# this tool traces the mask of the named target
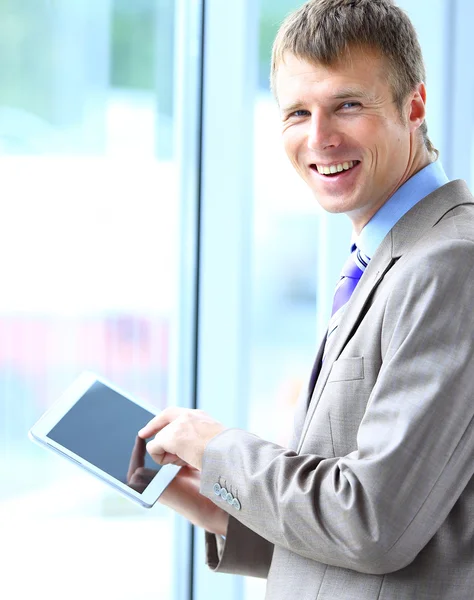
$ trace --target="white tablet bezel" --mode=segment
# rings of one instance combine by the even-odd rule
[[[172,465],[166,465],[161,468],[142,494],[136,491],[47,436],[53,428],[80,399],[89,388],[96,382],[100,382],[129,400],[153,414],[157,414],[157,409],[137,399],[105,379],[91,372],[84,372],[79,376],[52,406],[33,426],[29,432],[30,439],[44,447],[54,451],[80,466],[98,478],[107,483],[130,499],[147,508],[151,508],[167,486],[179,471],[179,467]]]

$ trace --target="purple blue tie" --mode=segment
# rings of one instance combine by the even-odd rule
[[[341,273],[340,279],[336,287],[333,302],[331,317],[328,328],[323,358],[324,359],[331,344],[335,332],[338,328],[348,302],[352,295],[360,279],[368,264],[369,260],[354,244],[353,249],[344,266]]]

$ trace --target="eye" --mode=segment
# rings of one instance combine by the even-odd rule
[[[360,107],[362,105],[358,102],[345,102],[341,107],[341,109],[351,109]]]
[[[301,109],[300,109],[293,112],[288,116],[291,117],[302,117],[307,116],[310,114],[309,111]]]

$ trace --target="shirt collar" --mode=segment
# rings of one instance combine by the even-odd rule
[[[409,179],[397,190],[364,227],[358,237],[353,240],[360,249],[368,258],[372,258],[383,239],[399,220],[422,199],[449,181],[439,160],[437,160],[422,169]]]

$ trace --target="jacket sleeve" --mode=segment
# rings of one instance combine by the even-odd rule
[[[262,578],[266,578],[269,570],[274,546],[269,542],[230,516],[226,538],[206,532],[205,536],[206,550],[206,563],[213,571]]]
[[[422,256],[405,262],[387,296],[382,330],[366,333],[381,336],[382,364],[357,433],[357,448],[348,455],[329,458],[310,453],[299,454],[238,429],[227,429],[211,441],[205,450],[200,492],[216,502],[244,525],[271,543],[313,560],[366,573],[381,574],[398,570],[411,563],[440,527],[474,473],[474,320],[473,311],[474,285],[474,244],[469,241],[447,239]],[[238,496],[240,510],[221,502],[213,492],[213,484],[225,479]]]

